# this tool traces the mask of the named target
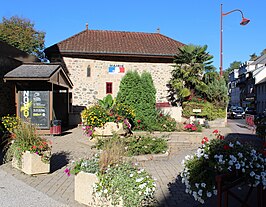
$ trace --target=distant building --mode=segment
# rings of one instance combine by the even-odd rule
[[[240,106],[240,90],[238,86],[237,87],[238,80],[239,82],[238,76],[239,72],[238,69],[234,69],[229,75],[229,80],[228,87],[229,91],[228,91],[230,99],[229,101],[229,105],[234,106]]]
[[[127,32],[113,31],[91,30],[87,29],[46,49],[45,53],[51,62],[60,62],[65,65],[70,78],[74,85],[71,92],[73,111],[80,111],[82,107],[90,105],[109,94],[116,96],[119,89],[120,81],[127,71],[134,70],[141,72],[146,71],[151,73],[157,91],[156,98],[158,103],[167,102],[168,88],[166,86],[171,77],[171,72],[173,68],[173,60],[178,51],[179,47],[184,46],[184,44],[159,33]]]

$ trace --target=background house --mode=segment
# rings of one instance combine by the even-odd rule
[[[91,30],[87,29],[46,49],[45,54],[51,62],[60,62],[65,65],[70,78],[74,85],[71,91],[72,107],[72,112],[79,112],[85,106],[87,106],[106,96],[107,94],[111,94],[115,97],[119,89],[120,80],[128,70],[135,70],[139,72],[147,71],[151,73],[157,91],[156,98],[157,102],[168,102],[167,98],[168,92],[167,83],[170,79],[174,57],[178,51],[179,47],[184,46],[184,44],[158,33],[124,32],[114,31]]]
[[[14,85],[8,82],[8,83],[3,80],[5,74],[6,74],[24,63],[31,62],[38,62],[39,60],[34,56],[28,54],[0,40],[0,98],[0,117],[1,117],[8,114],[14,114],[16,113],[15,100],[15,94]]]

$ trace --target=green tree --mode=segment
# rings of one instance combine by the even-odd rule
[[[181,104],[186,98],[200,95],[205,93],[208,87],[203,80],[203,76],[206,71],[213,71],[213,66],[211,65],[213,56],[210,55],[207,51],[207,45],[203,46],[187,45],[180,48],[179,47],[179,51],[174,60],[174,68],[172,72],[172,76],[169,82],[170,86],[168,87],[173,89],[175,93],[171,92],[176,96],[177,102],[178,100]]]
[[[254,61],[259,57],[255,54],[257,53],[254,53],[250,55],[250,59],[248,60],[253,61]]]
[[[151,129],[155,125],[157,113],[156,110],[156,90],[154,86],[151,74],[147,72],[142,72],[141,76],[135,71],[130,71],[125,74],[120,83],[119,90],[116,99],[118,103],[122,103],[128,105],[132,107],[135,113],[135,124],[138,124],[137,120],[141,120],[141,125],[146,129]]]
[[[136,109],[138,104],[139,104],[139,96],[141,92],[141,80],[140,75],[136,72],[138,71],[128,71],[122,79],[119,86],[119,90],[116,98],[118,103],[123,103],[130,106],[135,110]]]
[[[139,96],[139,100],[140,102],[137,110],[141,112],[139,115],[140,115],[139,119],[143,121],[146,126],[148,126],[155,121],[156,117],[156,90],[154,85],[153,82],[151,74],[148,72],[143,72],[141,75],[141,92]]]
[[[225,78],[217,78],[208,83],[208,88],[206,92],[207,98],[208,101],[212,103],[217,107],[220,108],[224,108],[227,106],[229,98],[228,97],[228,91],[226,83],[224,79]]]
[[[41,31],[37,31],[34,27],[34,23],[27,19],[16,17],[18,16],[14,16],[9,19],[8,19],[4,17],[2,18],[2,22],[0,24],[0,39],[5,42],[17,48],[30,54],[32,54],[40,58],[44,57],[43,56],[44,44],[45,33]]]
[[[265,53],[266,55],[266,48],[263,50],[262,51],[260,54],[262,57]]]

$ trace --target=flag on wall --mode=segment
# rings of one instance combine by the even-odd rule
[[[110,65],[108,69],[108,72],[111,74],[125,73],[125,69],[123,65]]]

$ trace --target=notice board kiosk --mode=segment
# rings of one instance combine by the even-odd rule
[[[60,64],[51,64],[35,63],[33,64],[24,64],[7,73],[4,78],[5,81],[13,81],[15,85],[15,94],[16,114],[21,118],[25,120],[30,120],[38,129],[41,134],[61,134],[61,124],[68,125],[69,103],[69,89],[71,89],[73,85],[71,81],[63,68]]]

